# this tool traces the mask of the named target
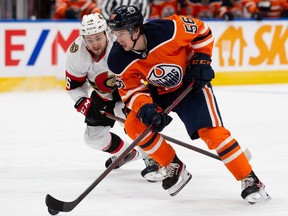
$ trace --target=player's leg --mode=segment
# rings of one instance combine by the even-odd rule
[[[270,197],[265,190],[265,186],[258,178],[253,171],[251,166],[249,162],[237,141],[231,136],[229,131],[223,127],[213,127],[211,128],[203,128],[198,131],[201,138],[207,145],[209,149],[215,150],[222,160],[224,164],[237,181],[241,181],[242,192],[241,194],[242,198],[253,204],[254,203],[261,202],[270,199]]]
[[[158,171],[160,167],[160,165],[147,154],[139,147],[137,145],[136,149],[138,150],[142,157],[145,165],[146,167],[141,171],[141,175],[150,182],[155,182],[160,181],[164,178],[163,177],[161,174],[159,175]],[[113,112],[114,111],[115,116],[119,117],[123,119],[126,119],[126,115],[124,109],[125,111],[125,106],[123,102],[121,101],[116,102]],[[124,131],[124,124],[119,122],[123,129]],[[109,159],[108,160],[111,162]]]
[[[218,154],[227,168],[237,180],[244,182],[248,179],[255,179],[254,183],[250,184],[256,185],[257,183],[261,183],[259,187],[252,186],[253,190],[252,190],[248,183],[243,188],[242,197],[250,202],[249,195],[253,196],[254,202],[258,202],[255,197],[255,192],[262,193],[262,188],[264,191],[264,186],[255,175],[249,162],[237,141],[233,138],[228,130],[223,127],[221,115],[218,107],[217,102],[210,85],[203,87],[201,92],[189,94],[182,102],[182,106],[175,109],[177,113],[183,122],[188,132],[192,139],[196,139],[200,137],[207,145],[210,149],[214,149]],[[261,201],[266,199],[269,195],[263,196],[257,200]],[[189,112],[183,108],[189,107]]]
[[[163,175],[162,187],[172,196],[176,195],[189,181],[191,178],[191,174],[187,171],[184,162],[180,161],[171,145],[168,144],[159,133],[150,132],[143,140],[139,142],[138,146],[142,148],[144,152],[145,152],[156,161],[163,167],[160,171]],[[136,139],[146,128],[146,126],[140,122],[136,116],[135,112],[131,111],[127,117],[125,124],[125,129],[127,133],[131,139]]]
[[[118,156],[123,153],[123,152],[129,145],[129,143],[128,143],[123,140],[117,135],[111,132],[110,131],[111,127],[109,126],[87,126],[85,131],[84,138],[85,142],[89,147],[105,152],[112,154],[113,156],[106,161],[105,166],[108,167],[117,157]],[[129,162],[142,158],[141,154],[135,149],[133,149],[119,164],[119,165],[115,167],[118,168],[128,162]]]

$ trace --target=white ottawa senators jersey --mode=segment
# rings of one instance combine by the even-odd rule
[[[137,112],[142,105],[153,102],[143,81],[156,86],[160,95],[177,90],[182,85],[182,81],[185,74],[186,67],[193,53],[204,53],[211,57],[214,38],[208,25],[199,20],[181,16],[174,15],[165,19],[153,20],[144,24],[144,31],[147,41],[147,51],[138,54],[132,51],[126,52],[118,42],[114,42],[108,58],[108,65],[112,72],[117,74],[118,89],[122,100],[128,108]]]
[[[66,64],[66,89],[74,101],[76,102],[79,98],[88,96],[88,83],[94,88],[101,97],[108,99],[112,99],[112,93],[116,88],[115,81],[115,77],[108,68],[107,63],[108,54],[111,48],[113,42],[109,42],[105,53],[103,56],[97,57],[90,51],[87,49],[81,36],[79,36],[70,46],[67,51]]]

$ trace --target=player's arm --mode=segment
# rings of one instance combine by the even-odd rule
[[[81,77],[77,77],[70,74],[70,73],[66,72],[66,89],[69,96],[73,99],[75,103],[74,108],[85,116],[85,122],[91,126],[95,126],[109,122],[110,122],[100,111],[106,111],[112,113],[114,108],[115,102],[104,98],[94,90],[92,92],[90,96],[88,95],[89,85],[87,81],[86,76]]]
[[[132,110],[137,113],[141,106],[142,107],[144,104],[149,103],[153,103],[153,101],[150,93],[147,86],[144,83],[138,75],[131,73],[131,71],[127,70],[127,72],[122,75],[123,76],[117,78],[117,83],[118,89],[121,99],[124,103],[128,109]]]
[[[191,18],[180,16],[180,20],[182,23],[182,25],[178,25],[178,29],[177,36],[182,33],[185,36],[179,36],[180,38],[182,37],[183,44],[190,42],[192,49],[193,54],[189,62],[188,66],[185,72],[185,78],[187,82],[196,81],[194,87],[196,92],[201,89],[212,80],[215,76],[214,71],[211,66],[211,59],[214,41],[213,35],[211,29],[207,24],[200,20],[195,18]]]
[[[126,79],[124,75],[123,77],[124,79],[121,79],[122,86],[126,86],[118,89],[121,97],[121,98],[129,110],[133,110],[137,114],[137,118],[145,125],[147,126],[154,125],[153,131],[158,132],[162,131],[172,120],[172,118],[166,114],[163,113],[163,110],[154,103],[150,93],[147,86],[139,79],[131,79],[134,75],[129,75],[130,79]],[[134,84],[138,83],[138,85]]]
[[[87,75],[79,76],[74,75],[75,73],[73,75],[71,71],[70,73],[66,70],[65,76],[66,82],[66,90],[68,94],[74,102],[76,102],[82,97],[87,97],[88,95],[89,85],[87,81]]]
[[[64,19],[65,17],[65,13],[67,9],[68,6],[67,3],[66,3],[61,0],[57,0],[55,4],[55,11],[53,15],[53,18],[56,19]]]

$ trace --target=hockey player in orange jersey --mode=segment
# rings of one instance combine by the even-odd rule
[[[186,15],[192,17],[201,19],[202,18],[215,18],[218,11],[221,5],[222,1],[218,0],[188,0],[186,4],[186,7],[181,11],[181,15]]]
[[[97,12],[101,12],[97,5],[97,2],[93,0],[56,0],[55,9],[55,11],[53,15],[53,19],[81,19],[84,15]]]
[[[123,6],[117,8],[111,13],[108,24],[117,39],[110,51],[108,58],[108,66],[112,72],[118,75],[118,86],[120,95],[128,110],[128,115],[125,124],[125,129],[128,135],[133,139],[139,136],[149,125],[153,125],[152,131],[142,140],[137,144],[164,168],[166,175],[162,182],[162,186],[172,196],[176,195],[191,179],[191,175],[186,168],[185,164],[179,159],[172,146],[168,144],[159,132],[173,120],[170,116],[162,112],[190,83],[196,81],[193,90],[173,110],[183,122],[191,139],[201,138],[210,149],[216,150],[225,165],[235,178],[242,183],[242,198],[251,203],[255,203],[267,200],[270,198],[266,192],[263,184],[254,173],[250,164],[238,143],[223,125],[219,109],[210,82],[214,77],[214,72],[210,65],[214,39],[211,30],[207,24],[199,20],[176,15],[164,19],[154,20],[143,24],[143,16],[137,8],[132,6]]]
[[[245,7],[252,16],[254,18],[260,20],[263,18],[279,18],[282,16],[283,12],[284,11],[288,10],[288,1],[286,0],[246,0],[245,3]]]
[[[219,18],[223,18],[226,20],[232,20],[235,18],[247,18],[245,14],[244,6],[248,0],[222,0],[222,3],[219,9],[218,9],[216,17]]]
[[[150,19],[154,19],[163,18],[171,15],[180,13],[181,9],[181,7],[183,7],[186,1],[187,0],[149,0],[150,13],[149,16]]]
[[[232,20],[235,18],[248,18],[250,17],[256,20],[262,20],[262,18],[278,18],[282,16],[284,11],[288,11],[288,4],[287,0],[223,0],[217,16],[221,18],[225,18],[227,20]],[[245,16],[245,11],[248,12]]]

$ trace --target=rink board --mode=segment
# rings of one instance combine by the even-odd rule
[[[69,46],[79,35],[79,21],[50,21],[46,20],[38,21],[2,21],[0,23],[0,42],[2,48],[0,52],[0,92],[15,90],[43,90],[51,88],[64,88],[65,84],[64,80],[66,52]],[[239,20],[231,22],[219,21],[206,21],[212,30],[215,40],[212,61],[212,65],[216,73],[216,79],[212,81],[214,85],[260,84],[279,83],[288,83],[288,20],[281,19],[277,20],[264,20],[260,22],[249,20]]]

